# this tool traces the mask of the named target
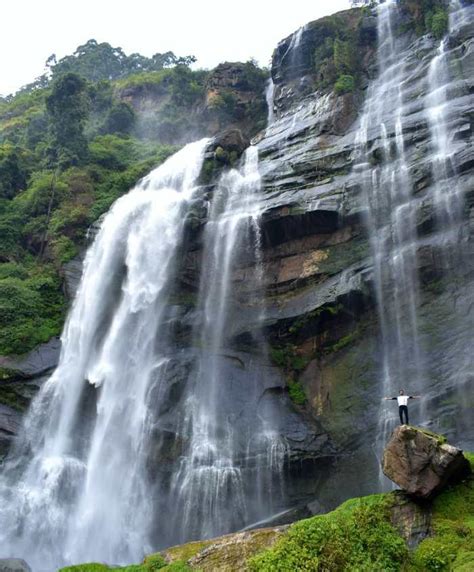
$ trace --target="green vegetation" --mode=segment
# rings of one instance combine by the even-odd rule
[[[92,43],[82,55],[70,56],[68,68],[58,63],[54,69],[53,80],[28,86],[17,94],[0,101],[0,355],[23,353],[60,332],[64,318],[65,307],[61,271],[61,265],[73,258],[84,245],[87,228],[144,175],[175,151],[176,147],[140,138],[132,134],[136,120],[134,110],[116,94],[116,89],[110,81],[89,82],[90,76],[80,67],[92,58]],[[166,73],[185,79],[184,84],[176,79],[175,92],[183,91],[190,71],[167,69]],[[82,72],[87,79],[75,72]],[[8,396],[11,402],[16,396]]]
[[[301,406],[305,404],[307,400],[303,387],[295,378],[298,372],[303,371],[308,364],[309,360],[298,353],[297,347],[291,344],[287,344],[282,346],[270,348],[270,358],[274,364],[283,369],[286,372],[288,393],[291,400],[297,405]]]
[[[266,116],[266,111],[263,94],[267,73],[251,61],[240,64],[226,64],[220,71],[192,70],[188,66],[196,60],[193,56],[177,57],[171,51],[147,58],[138,54],[127,55],[119,48],[91,40],[58,62],[53,54],[47,61],[49,72],[13,95],[0,99],[0,317],[6,317],[0,321],[0,354],[23,353],[60,331],[64,316],[65,302],[63,296],[62,265],[72,259],[85,245],[87,228],[107,211],[114,201],[135,185],[139,179],[177,150],[175,142],[207,133],[210,121],[221,127],[241,121],[256,127]],[[221,80],[216,78],[215,99],[204,111],[207,90],[211,88],[213,73],[223,73],[226,80],[237,73],[239,88],[252,94],[248,101],[235,95],[230,82],[228,88],[221,88]],[[209,178],[220,165],[233,165],[238,157],[221,149],[206,168]],[[142,111],[139,104],[144,100],[153,102],[153,112]]]
[[[316,75],[317,87],[325,91],[333,90],[340,95],[355,91],[360,84],[363,72],[376,41],[376,35],[374,31],[363,27],[363,18],[365,14],[365,9],[355,9],[326,17],[311,24],[316,42],[313,54],[313,65]]]
[[[32,262],[28,264],[0,264],[0,352],[6,354],[14,354],[21,353],[25,347],[30,347],[46,341],[59,332],[63,320],[64,304],[60,288],[60,280],[53,266],[49,264],[39,264]]]
[[[417,35],[422,35],[428,33],[432,33],[439,40],[448,32],[449,18],[447,3],[442,0],[400,0],[400,6],[410,18],[408,25],[405,24],[401,32],[411,29],[415,31]]]
[[[471,478],[446,490],[435,499],[433,505],[433,535],[421,542],[413,552],[409,551],[404,541],[392,524],[390,508],[397,501],[393,493],[372,496],[349,500],[333,512],[298,522],[291,526],[288,532],[272,548],[250,558],[249,569],[257,572],[289,572],[295,570],[345,570],[426,572],[449,571],[466,572],[473,569],[474,561],[474,480]],[[474,454],[467,455],[474,469]]]
[[[289,381],[288,384],[288,390],[290,398],[296,405],[304,405],[307,401],[306,395],[302,386],[299,382]]]
[[[352,93],[355,89],[355,81],[353,76],[345,74],[340,76],[337,80],[334,86],[334,90],[336,94],[341,95],[339,94]]]
[[[136,565],[132,565],[121,567],[110,567],[104,564],[98,563],[90,563],[62,568],[59,572],[103,572],[113,570],[118,570],[122,572],[155,572],[159,570],[161,572],[187,572],[192,570],[184,561],[176,561],[168,564],[160,553],[146,557],[142,564]]]
[[[458,485],[449,488],[435,499],[433,505],[433,536],[421,542],[413,556],[414,570],[433,571],[443,571],[454,570],[458,572],[472,570],[474,566],[474,481],[470,479]],[[471,464],[474,470],[474,454],[465,454]]]
[[[314,571],[319,570],[383,570],[387,572],[400,570],[401,565],[406,558],[408,551],[403,540],[390,523],[390,495],[375,495],[374,496],[348,501],[331,513],[301,521],[291,526],[287,534],[272,548],[251,559],[248,566],[252,572],[292,572],[296,570]]]

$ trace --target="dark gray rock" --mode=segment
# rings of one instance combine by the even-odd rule
[[[61,347],[61,342],[59,338],[53,338],[47,342],[36,347],[35,349],[20,358],[0,357],[0,366],[7,369],[17,372],[20,377],[34,377],[44,373],[56,367],[58,363]]]
[[[0,403],[0,460],[6,455],[11,445],[14,438],[20,429],[22,416],[21,413]]]
[[[67,298],[72,301],[76,294],[82,275],[83,266],[84,258],[85,254],[84,253],[77,256],[73,259],[66,263],[63,267],[63,271],[66,287]]]
[[[31,569],[25,560],[21,559],[11,558],[6,559],[0,559],[0,572],[31,572]]]

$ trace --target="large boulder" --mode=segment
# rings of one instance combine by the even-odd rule
[[[382,466],[384,474],[411,495],[421,498],[427,498],[432,497],[442,490],[448,483],[465,477],[470,473],[470,465],[460,449],[446,443],[444,438],[429,431],[405,425],[396,428],[384,451]]]

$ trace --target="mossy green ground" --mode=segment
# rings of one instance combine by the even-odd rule
[[[433,501],[432,535],[420,543],[414,551],[410,551],[391,521],[391,508],[398,498],[393,493],[373,495],[349,500],[332,512],[294,523],[276,542],[272,548],[260,551],[249,558],[244,569],[253,572],[337,571],[366,572],[420,572],[443,571],[468,572],[474,569],[474,480],[472,477],[459,484],[449,487]],[[185,562],[205,549],[210,550],[210,541],[190,543],[177,548],[176,556],[181,559],[168,565],[160,554],[151,555],[140,565],[124,567],[119,570],[143,572],[156,570],[171,571],[181,571],[197,569]],[[61,572],[97,572],[108,570],[107,566],[99,564],[89,564],[65,568]],[[474,464],[474,454],[466,454],[473,468]]]

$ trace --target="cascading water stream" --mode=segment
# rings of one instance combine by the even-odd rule
[[[449,265],[449,260],[455,257],[459,241],[459,228],[463,218],[464,200],[464,189],[457,171],[455,156],[461,145],[454,141],[449,130],[450,119],[457,111],[452,108],[449,98],[449,89],[456,88],[450,68],[450,52],[447,36],[441,42],[430,65],[428,75],[428,90],[425,106],[432,143],[432,155],[431,159],[434,184],[433,201],[438,224],[445,234],[446,241],[451,243],[455,248],[446,253],[445,263]],[[474,16],[474,6],[464,6],[457,0],[452,0],[451,7],[449,34],[455,33],[467,24],[472,23]]]
[[[194,193],[208,141],[204,140],[187,146],[150,174],[133,190],[116,202],[107,216],[86,258],[82,281],[62,336],[63,347],[58,367],[32,404],[21,439],[12,455],[1,482],[0,533],[0,555],[7,556],[14,554],[27,558],[35,570],[52,570],[65,563],[98,560],[114,563],[137,561],[151,548],[149,534],[153,517],[148,495],[148,481],[145,464],[150,432],[150,416],[153,405],[148,399],[150,386],[159,384],[169,338],[166,322],[168,299],[174,280],[177,253],[183,238],[185,214]]]
[[[265,93],[265,97],[268,111],[267,114],[267,129],[274,121],[274,94],[275,86],[271,75],[267,82]]]
[[[456,413],[456,424],[461,435],[465,431],[472,416],[469,405],[471,391],[473,361],[470,335],[474,328],[474,290],[469,280],[474,274],[472,245],[469,240],[468,216],[466,212],[466,193],[473,184],[459,172],[457,154],[462,151],[465,142],[454,137],[453,130],[464,120],[457,107],[452,101],[454,94],[458,102],[466,101],[473,105],[474,98],[464,83],[457,80],[456,71],[453,67],[453,53],[459,46],[449,38],[461,33],[469,26],[474,27],[474,6],[462,3],[458,0],[450,0],[449,34],[443,38],[430,64],[428,74],[428,91],[425,98],[425,109],[431,140],[430,160],[433,182],[432,199],[442,274],[441,278],[459,301],[452,305],[452,316],[453,330],[460,332],[456,340],[460,355],[455,370],[450,372],[448,383],[455,389],[461,404]],[[462,288],[462,296],[455,292],[455,288]]]
[[[397,7],[395,1],[388,1],[378,6],[378,60],[379,74],[370,87],[356,140],[357,152],[355,169],[359,173],[368,213],[367,221],[374,262],[374,279],[382,337],[382,393],[387,396],[397,395],[399,387],[413,393],[421,388],[423,374],[422,352],[419,343],[417,315],[418,298],[416,212],[408,167],[406,161],[403,129],[404,113],[404,84],[407,79],[406,63],[401,55],[404,47],[402,41],[394,36],[393,30]],[[383,401],[379,410],[379,427],[375,453],[379,455],[395,421],[396,410],[392,404],[386,406]]]
[[[196,401],[196,388],[189,395],[185,423],[191,436],[190,451],[181,461],[181,467],[173,479],[172,494],[177,500],[176,527],[182,526],[181,539],[211,537],[223,532],[238,529],[262,514],[272,514],[272,491],[267,486],[263,496],[261,489],[281,476],[286,449],[275,431],[258,418],[250,429],[245,460],[235,443],[242,437],[234,434],[231,420],[227,418],[222,406],[228,388],[224,363],[230,347],[233,321],[239,309],[238,298],[233,284],[234,274],[242,256],[251,269],[246,276],[245,293],[246,303],[254,306],[257,313],[263,313],[262,309],[259,210],[256,195],[260,188],[260,176],[258,170],[258,152],[256,147],[250,147],[246,152],[243,166],[240,171],[234,169],[223,175],[214,193],[208,222],[205,229],[203,265],[198,306],[202,319],[195,331],[196,345],[202,350],[193,376],[201,397]],[[250,474],[245,465],[251,458],[253,466]],[[255,486],[249,486],[253,480]]]

